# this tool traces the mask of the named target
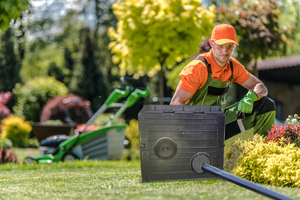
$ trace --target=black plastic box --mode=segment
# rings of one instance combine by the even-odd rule
[[[200,174],[193,171],[191,167],[191,158],[196,154],[200,152],[206,154],[210,159],[211,165],[223,170],[225,127],[225,115],[218,106],[185,106],[163,105],[145,105],[138,115],[139,127],[140,146],[141,164],[142,182],[163,181],[184,180],[214,179],[217,177],[205,172]]]

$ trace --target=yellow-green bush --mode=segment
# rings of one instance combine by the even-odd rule
[[[139,160],[140,158],[139,145],[139,134],[138,121],[134,119],[133,119],[131,120],[130,120],[128,125],[126,127],[126,136],[130,143],[130,148],[126,150],[122,156],[122,159],[131,160]]]
[[[131,147],[135,148],[139,148],[139,134],[138,121],[134,119],[133,119],[131,120],[130,120],[128,125],[126,127],[126,136],[129,140],[131,145]]]
[[[24,121],[22,118],[11,115],[11,116],[2,120],[2,130],[1,137],[10,139],[15,147],[26,147],[28,143],[29,136],[32,129],[32,128],[29,122]]]
[[[251,142],[250,140],[246,141],[238,140],[233,143],[228,150],[231,157],[226,161],[225,166],[225,170],[233,174],[251,181],[259,183],[270,184],[278,186],[300,187],[300,149],[294,146],[296,144],[283,144],[284,140],[280,146],[278,143],[271,141],[267,143],[263,142],[266,140],[263,137],[256,134]]]

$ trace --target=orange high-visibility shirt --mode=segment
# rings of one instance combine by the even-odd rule
[[[182,89],[192,94],[195,94],[197,90],[204,86],[206,82],[208,77],[208,73],[206,65],[202,61],[198,60],[192,60],[188,65],[184,67],[179,75],[181,79],[178,86]],[[215,61],[213,57],[211,50],[210,52],[201,55],[201,57],[204,57],[211,66],[212,78],[221,81],[226,81],[230,78],[231,74],[230,64],[228,61],[223,68],[218,65]],[[235,58],[231,57],[231,60],[233,64],[233,76],[231,82],[235,82],[239,84],[243,84],[250,77],[250,73],[245,69],[243,65],[238,62]]]

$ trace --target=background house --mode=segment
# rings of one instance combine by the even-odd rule
[[[277,119],[283,121],[290,115],[296,114],[300,115],[300,55],[297,56],[285,57],[260,61],[257,64],[258,73],[259,77],[264,83],[268,89],[269,93],[268,96],[274,100],[276,104],[276,110],[277,108],[276,117]]]

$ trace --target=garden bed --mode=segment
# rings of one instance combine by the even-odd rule
[[[65,135],[69,136],[73,135],[74,131],[74,126],[68,124],[58,125],[47,125],[39,123],[33,123],[32,125],[32,129],[34,134],[39,142],[40,142],[50,136],[57,135]]]

